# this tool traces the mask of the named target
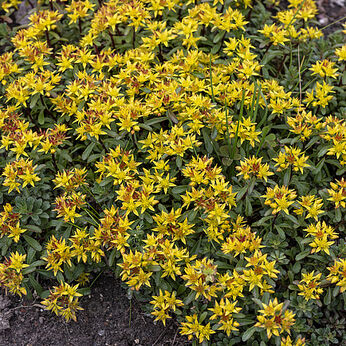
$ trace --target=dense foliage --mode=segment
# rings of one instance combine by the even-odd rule
[[[0,238],[0,282],[3,288],[15,294],[40,297],[46,308],[69,319],[78,317],[79,301],[102,271],[110,269],[127,284],[130,293],[147,303],[144,307],[161,322],[173,317],[180,323],[180,332],[195,343],[219,345],[325,345],[342,343],[346,292],[345,225],[346,184],[345,178],[346,146],[345,37],[341,30],[326,38],[315,25],[316,5],[313,0],[265,1],[239,0],[177,0],[41,1],[32,9],[27,27],[8,26],[20,0],[2,1],[0,76],[1,83],[0,134]]]

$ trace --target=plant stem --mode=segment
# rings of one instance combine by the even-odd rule
[[[34,120],[31,114],[31,110],[26,108],[25,108],[24,112],[27,114],[31,122],[34,126],[34,127],[38,133],[40,130],[40,129],[36,122]]]
[[[51,42],[49,36],[48,30],[46,29],[45,31],[46,39],[48,47],[48,48],[52,48]]]
[[[223,44],[227,31],[225,31],[221,39],[221,43],[219,48],[217,52],[215,53],[218,54],[222,48]]]
[[[129,320],[129,329],[131,327],[131,323],[132,313],[132,299],[130,299],[130,305]]]
[[[102,139],[101,138],[100,136],[99,138],[99,142],[102,146],[106,153],[107,153],[107,149]]]
[[[162,47],[161,42],[158,47],[159,48],[159,52],[158,57],[160,62],[163,63],[164,59],[163,60]]]
[[[264,59],[266,54],[269,50],[273,44],[272,40],[268,45],[265,51],[261,60],[261,64],[262,63]]]
[[[278,76],[280,74],[282,69],[287,57],[287,54],[284,54],[284,56],[279,66],[278,72]]]
[[[211,89],[212,99],[213,103],[215,103],[215,99],[213,89],[212,75],[211,60],[211,55],[208,57],[210,58],[209,65],[210,81]]]
[[[40,96],[40,97],[42,104],[45,108],[46,111],[47,109],[48,114],[53,118],[55,122],[57,122],[57,118],[49,109],[45,102],[44,98],[43,97],[41,93]]]
[[[57,174],[59,170],[58,171],[58,167],[57,165],[55,153],[52,153],[52,160],[54,168],[56,172]]]
[[[113,50],[114,48],[115,50],[115,44],[114,40],[113,35],[110,31],[109,29],[108,32],[111,42]]]
[[[135,48],[136,33],[136,31],[135,26],[133,26],[132,41],[132,46],[134,50]]]
[[[272,232],[274,230],[274,226],[278,216],[278,213],[276,213],[272,223]]]
[[[80,17],[78,20],[78,25],[80,36],[82,33],[82,25]]]
[[[100,276],[103,272],[105,270],[102,270],[96,277],[90,285],[89,288],[91,288],[93,286],[96,281]]]

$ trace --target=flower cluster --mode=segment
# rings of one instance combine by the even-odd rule
[[[314,271],[310,273],[303,273],[302,276],[303,277],[298,285],[299,290],[302,291],[298,294],[302,296],[307,300],[314,299],[319,299],[320,295],[323,293],[323,289],[320,287],[320,283],[319,281],[321,277],[321,273],[314,275]]]
[[[309,159],[303,154],[302,154],[300,149],[298,148],[284,146],[284,152],[280,152],[278,156],[279,157],[272,159],[276,162],[275,166],[279,172],[284,170],[291,166],[292,166],[293,170],[296,171],[300,171],[302,174],[304,168],[310,166],[305,162]]]
[[[8,204],[4,205],[4,209],[0,214],[0,237],[8,236],[9,238],[13,238],[14,242],[18,242],[20,238],[20,235],[26,231],[26,230],[21,228],[20,225],[20,213],[13,212],[13,208],[11,204],[7,203]]]
[[[269,205],[273,209],[272,212],[274,215],[282,210],[287,214],[289,214],[288,208],[293,204],[297,195],[295,191],[291,189],[284,185],[280,187],[276,185],[272,188],[268,187],[265,195],[261,196],[266,199],[264,203],[265,205]]]
[[[154,320],[161,320],[165,326],[166,319],[171,317],[169,314],[170,309],[171,310],[175,311],[177,307],[182,306],[183,304],[181,300],[177,299],[176,300],[176,295],[174,291],[171,295],[171,293],[167,291],[164,292],[164,293],[160,290],[159,296],[153,296],[153,300],[150,303],[154,305],[154,311],[151,313],[157,318]]]
[[[295,208],[294,212],[299,215],[303,215],[306,212],[305,218],[314,218],[317,222],[319,214],[323,214],[324,211],[320,209],[323,207],[323,200],[320,198],[316,198],[316,196],[312,195],[308,195],[306,196],[301,196],[299,201],[297,203],[301,205],[296,209]]]
[[[337,286],[340,287],[341,292],[344,292],[346,289],[346,274],[345,276],[346,270],[346,260],[344,259],[335,259],[334,262],[333,266],[332,266],[328,268],[329,272],[329,274],[327,277],[327,279],[331,280],[332,283],[336,283]]]
[[[237,175],[242,175],[245,180],[247,180],[251,178],[251,177],[255,177],[259,179],[263,179],[267,182],[267,177],[273,175],[274,173],[269,170],[269,166],[267,163],[263,164],[261,163],[262,159],[263,158],[257,158],[253,156],[254,157],[248,158],[250,159],[245,158],[245,160],[240,162],[240,166],[237,166],[236,169],[240,171]]]
[[[28,184],[34,187],[36,182],[41,180],[35,172],[37,165],[33,165],[33,161],[28,159],[25,160],[22,158],[19,159],[11,162],[7,164],[2,175],[6,177],[3,183],[4,186],[8,187],[8,192],[10,192],[14,189],[19,192],[19,187],[25,188]]]
[[[338,237],[337,233],[335,233],[333,227],[329,226],[323,221],[316,224],[311,224],[304,230],[308,233],[306,236],[313,236],[313,242],[309,244],[313,248],[312,253],[316,252],[323,251],[329,255],[329,248],[334,242],[333,240],[337,239]]]
[[[283,303],[279,303],[276,298],[270,301],[268,305],[263,304],[263,309],[258,311],[262,314],[257,317],[258,321],[255,326],[266,329],[268,339],[273,335],[279,336],[281,333],[286,332],[290,333],[290,327],[295,323],[294,314],[289,310],[283,310]]]
[[[22,270],[28,266],[28,264],[25,264],[26,255],[22,255],[17,252],[15,253],[11,253],[9,257],[4,260],[0,265],[0,285],[4,288],[10,292],[14,294],[18,294],[19,296],[26,295],[27,292],[25,287],[22,286],[23,279],[23,275]]]
[[[199,322],[196,314],[195,314],[191,316],[187,315],[185,318],[187,322],[182,322],[181,333],[183,335],[187,335],[189,340],[191,340],[193,336],[197,338],[200,343],[204,341],[205,340],[209,340],[211,335],[215,333],[215,331],[211,329],[210,323],[209,322],[206,326]]]
[[[79,297],[83,295],[77,292],[78,285],[72,286],[66,283],[62,283],[58,286],[55,286],[50,292],[49,296],[41,302],[44,306],[45,305],[47,310],[50,310],[59,316],[63,316],[67,321],[71,319],[76,321],[76,312],[79,310],[83,310],[79,305]]]
[[[346,182],[344,178],[339,179],[341,180],[336,180],[336,183],[332,182],[330,183],[331,189],[327,189],[330,196],[329,200],[335,203],[335,208],[339,208],[340,207],[345,208],[346,206],[346,201],[345,203],[346,197]]]

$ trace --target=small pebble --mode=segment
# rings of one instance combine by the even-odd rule
[[[105,334],[105,330],[99,330],[98,333],[99,336],[104,336]]]

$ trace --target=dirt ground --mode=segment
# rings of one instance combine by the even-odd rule
[[[15,297],[0,295],[0,346],[99,346],[103,345],[124,346],[134,345],[139,346],[177,346],[189,344],[186,339],[180,336],[177,323],[168,320],[166,328],[160,323],[155,324],[152,318],[144,314],[138,302],[133,298],[131,306],[126,292],[114,278],[105,276],[98,279],[93,287],[90,296],[81,298],[81,306],[85,309],[77,313],[77,322],[72,321],[67,323],[61,318],[48,311],[44,310],[37,306],[39,302],[29,302]]]
[[[331,24],[346,16],[346,0],[317,0],[316,2],[318,7],[319,13],[317,17],[319,22],[322,27],[328,25],[332,26],[332,31],[341,28],[341,25],[346,21],[345,17],[340,23]]]

